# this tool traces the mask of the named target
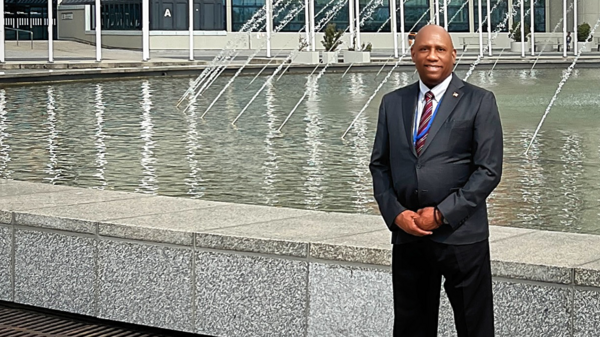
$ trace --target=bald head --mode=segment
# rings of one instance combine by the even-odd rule
[[[452,40],[449,34],[443,27],[436,25],[427,25],[418,31],[413,45],[411,49],[411,55],[416,67],[422,82],[431,89],[442,82],[451,75],[456,57],[456,52],[453,46]]]
[[[421,28],[416,36],[415,43],[416,43],[421,39],[431,38],[432,35],[438,37],[443,40],[453,49],[454,49],[452,40],[450,35],[442,26],[436,25],[430,24],[432,25],[427,25]]]

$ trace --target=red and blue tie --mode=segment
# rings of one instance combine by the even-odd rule
[[[428,134],[429,130],[427,128],[430,121],[432,117],[433,111],[433,102],[434,96],[432,92],[428,91],[425,95],[425,103],[423,111],[421,115],[419,126],[417,133],[417,139],[415,145],[417,155],[420,155],[423,148],[425,144]]]

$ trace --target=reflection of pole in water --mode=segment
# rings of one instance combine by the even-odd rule
[[[143,112],[142,113],[141,130],[140,135],[144,143],[142,151],[141,163],[143,170],[143,175],[138,188],[136,191],[146,193],[155,194],[158,189],[156,175],[154,165],[156,161],[153,150],[155,147],[155,142],[152,138],[154,133],[153,130],[153,124],[151,116],[152,105],[150,83],[146,79],[142,84],[142,100],[141,104]]]
[[[104,142],[106,136],[103,130],[105,106],[103,102],[103,90],[101,84],[97,84],[95,92],[96,125],[95,142],[95,146],[97,150],[95,162],[97,172],[93,175],[99,179],[99,185],[97,188],[102,190],[108,185],[104,176],[105,168],[107,162],[105,158],[106,154],[106,146]]]
[[[48,137],[48,145],[47,147],[49,156],[49,160],[44,171],[50,176],[44,179],[49,181],[52,185],[61,178],[61,173],[59,168],[57,168],[58,164],[57,154],[56,153],[57,147],[56,140],[58,136],[58,132],[56,128],[56,122],[57,122],[55,109],[56,103],[54,96],[54,91],[52,86],[49,86],[47,90],[47,120],[45,123],[49,132]]]
[[[8,168],[8,164],[11,160],[10,155],[11,150],[9,145],[6,143],[6,139],[11,135],[7,132],[8,126],[7,120],[6,101],[6,94],[4,89],[0,89],[0,177],[6,179],[10,178],[10,171]]]
[[[272,84],[269,84],[266,89],[266,110],[268,131],[264,140],[266,156],[262,166],[264,176],[262,189],[264,193],[265,204],[270,205],[274,205],[278,203],[278,194],[274,184],[276,180],[278,168],[278,156],[275,151],[274,140],[278,133],[275,127],[276,119],[275,114],[275,101],[274,88]]]
[[[322,157],[321,141],[322,129],[321,113],[318,104],[318,85],[314,78],[309,78],[306,84],[309,94],[306,103],[306,117],[308,121],[305,131],[306,137],[306,145],[308,152],[308,156],[304,170],[306,174],[304,186],[305,202],[308,209],[318,209],[322,203],[323,195],[323,189],[322,182],[323,178]]]
[[[200,198],[204,196],[204,187],[202,186],[203,180],[200,175],[201,171],[199,161],[196,157],[197,153],[201,146],[199,143],[200,135],[197,129],[197,110],[196,99],[192,96],[188,96],[190,101],[189,105],[188,114],[186,120],[188,126],[186,135],[187,137],[187,153],[186,158],[188,162],[190,170],[188,176],[185,180],[185,183],[188,187],[188,194],[192,196],[192,198]],[[190,80],[191,84],[194,82]]]
[[[353,202],[357,210],[362,213],[368,213],[370,210],[369,204],[374,202],[374,198],[372,198],[372,192],[370,187],[371,183],[370,173],[368,168],[371,150],[370,146],[370,142],[367,136],[368,132],[367,119],[364,115],[356,121],[355,125],[356,135],[350,140],[352,145],[351,159],[354,164],[352,168],[355,178],[351,183],[351,185],[355,193]]]
[[[571,226],[578,224],[578,220],[582,211],[582,201],[579,194],[579,186],[578,182],[583,173],[583,165],[584,155],[582,149],[582,141],[581,136],[574,134],[565,134],[564,137],[565,142],[562,148],[562,153],[561,158],[563,169],[560,179],[560,190],[563,192],[558,194],[564,196],[564,202],[561,202],[563,212],[558,214],[560,220],[560,224],[564,226]]]

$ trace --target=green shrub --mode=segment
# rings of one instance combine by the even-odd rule
[[[514,22],[513,25],[512,29],[510,31],[509,37],[515,41],[516,42],[522,42],[521,39],[521,26],[518,22]],[[528,38],[530,34],[530,28],[528,24],[524,24],[525,37],[525,41],[528,41]]]
[[[587,23],[583,23],[579,25],[578,26],[577,37],[577,41],[581,42],[585,42],[588,37],[590,34],[591,28],[589,24]]]
[[[331,23],[327,25],[325,30],[323,39],[322,44],[327,52],[331,52],[336,50],[338,46],[342,43],[341,38],[344,32],[340,29],[336,29],[336,23]]]

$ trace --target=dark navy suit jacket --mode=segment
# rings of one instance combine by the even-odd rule
[[[495,97],[491,92],[462,81],[454,74],[433,121],[421,155],[417,156],[413,141],[413,127],[419,92],[418,82],[396,90],[385,95],[380,106],[377,129],[370,165],[373,180],[374,192],[381,213],[392,234],[392,243],[397,244],[414,241],[417,237],[407,234],[395,224],[395,218],[404,210],[416,210],[430,206],[437,206],[448,223],[435,230],[429,238],[437,242],[449,244],[468,244],[485,240],[489,234],[486,199],[501,180],[503,149],[502,129]]]

